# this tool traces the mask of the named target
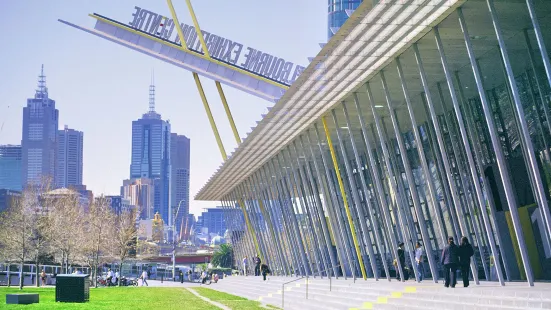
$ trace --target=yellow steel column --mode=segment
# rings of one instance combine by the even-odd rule
[[[262,256],[256,235],[253,229],[244,204],[242,199],[241,201],[241,199],[237,201],[242,209],[245,219],[246,224],[250,233],[251,233],[257,253],[260,256]],[[260,258],[263,260],[263,257]]]
[[[353,240],[360,267],[362,274],[363,279],[366,280],[366,273],[357,237],[355,231],[355,227],[353,222],[346,195],[344,185],[342,181],[336,155],[334,149],[331,138],[327,123],[323,115],[321,119],[323,125],[326,136],[334,167],[336,175],[340,189],[343,201]]]
[[[184,37],[183,31],[182,30],[174,8],[172,2],[172,0],[167,0],[167,3],[173,19],[174,24],[175,22],[175,27],[177,31],[178,35],[180,39],[182,48],[188,50],[188,47]]]
[[[216,86],[222,102],[229,121],[235,138],[238,145],[240,145],[241,141],[232,115],[228,105],[227,102],[226,98],[221,85],[219,81],[215,81]]]
[[[209,105],[198,75],[197,73],[193,72],[193,76],[205,108],[211,126],[221,153],[223,160],[227,161],[227,156]],[[235,124],[222,89],[220,83],[216,80],[216,85],[225,109],[238,145],[241,143]],[[192,6],[190,0],[186,0],[195,28],[203,49],[204,53],[207,58],[211,58],[207,48],[195,14]],[[262,255],[260,249],[256,235],[252,226],[244,204],[242,200],[237,200],[243,212],[248,229],[252,236],[255,246],[258,255]],[[171,0],[167,0],[168,5],[173,19],[176,24],[176,28],[183,48],[189,50],[186,42]]]
[[[206,111],[211,126],[220,150],[223,160],[225,161],[227,160],[227,156],[215,122],[203,89],[198,75],[197,73],[193,72],[193,76],[195,81]]]
[[[201,30],[200,29],[199,25],[190,0],[186,0],[187,5],[193,21],[196,32],[201,43],[202,48],[205,55],[209,58],[211,58],[211,57],[208,50]]]

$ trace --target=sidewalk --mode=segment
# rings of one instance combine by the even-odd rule
[[[147,280],[148,285],[151,287],[178,287],[187,288],[187,287],[191,288],[195,287],[199,287],[202,285],[199,283],[191,282],[187,282],[181,283],[178,281],[173,282],[172,280],[168,280],[168,281],[164,280],[162,283],[160,280]],[[211,286],[217,284],[213,283],[212,282]],[[208,286],[204,285],[206,286],[204,287],[210,287]]]

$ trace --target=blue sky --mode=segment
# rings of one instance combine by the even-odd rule
[[[84,132],[84,183],[96,194],[118,194],[123,179],[128,178],[131,152],[131,122],[147,111],[151,69],[155,69],[156,111],[171,122],[173,131],[191,138],[191,176],[190,193],[192,197],[205,183],[222,161],[200,98],[197,92],[191,73],[134,51],[64,25],[56,20],[61,19],[93,29],[94,21],[88,13],[98,13],[125,23],[130,22],[135,5],[166,15],[170,15],[165,0],[78,0],[1,0],[0,5],[0,27],[3,31],[0,50],[0,144],[21,144],[22,111],[27,99],[33,97],[41,64],[45,65],[49,93],[60,112],[60,129],[65,125]],[[304,66],[308,64],[307,57],[316,55],[320,48],[318,43],[326,41],[327,5],[325,1],[309,0],[241,0],[237,1],[217,0],[194,0],[193,4],[202,29],[255,48]],[[267,109],[271,103],[225,86],[226,95],[242,138]],[[228,154],[236,145],[213,81],[201,79]],[[173,0],[180,22],[192,23],[183,0]],[[217,202],[200,202],[191,200],[190,211],[196,214],[203,208],[217,205]]]

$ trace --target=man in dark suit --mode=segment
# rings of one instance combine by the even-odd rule
[[[403,275],[404,273],[404,280],[407,281],[409,277],[408,271],[407,271],[405,267],[406,267],[405,257],[404,244],[403,242],[399,242],[397,251],[398,253],[398,257],[402,271]],[[397,280],[401,280],[399,271],[397,268],[396,272],[396,276]],[[395,267],[398,268],[398,265]]]
[[[457,269],[459,262],[459,249],[454,242],[453,237],[448,237],[448,245],[443,249],[441,259],[441,263],[444,267],[445,287],[449,287],[451,285],[452,288],[454,288],[456,284],[456,275]]]

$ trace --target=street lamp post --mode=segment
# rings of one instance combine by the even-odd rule
[[[175,261],[176,241],[176,231],[175,227],[176,223],[176,219],[180,209],[181,205],[181,203],[185,200],[180,200],[178,204],[178,207],[175,214],[172,219],[172,234],[173,238],[172,243],[173,243],[172,260],[172,273],[173,281],[175,281]]]

